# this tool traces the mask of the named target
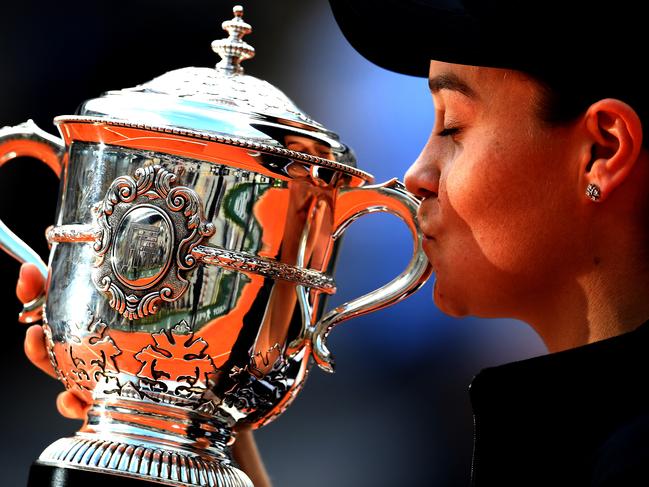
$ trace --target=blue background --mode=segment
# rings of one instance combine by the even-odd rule
[[[469,380],[482,368],[545,353],[540,341],[527,325],[511,320],[451,319],[432,305],[432,278],[417,294],[391,308],[344,323],[331,334],[330,345],[337,362],[337,373],[329,376],[314,367],[304,391],[282,417],[255,434],[275,486],[468,486],[472,443],[472,422],[468,393]],[[16,124],[32,117],[42,128],[56,134],[52,117],[73,112],[79,103],[106,90],[133,86],[167,71],[186,66],[211,66],[218,58],[208,47],[212,39],[224,37],[220,22],[231,17],[232,2],[199,0],[185,1],[44,2],[26,0],[5,5],[0,24],[0,126]],[[375,175],[377,183],[398,175],[400,179],[425,143],[435,114],[425,80],[396,74],[374,66],[355,52],[341,35],[325,0],[293,1],[251,0],[243,3],[254,32],[245,39],[257,49],[257,57],[243,64],[248,74],[265,79],[281,89],[307,113],[337,133],[356,151],[359,167]],[[75,432],[80,422],[63,419],[56,413],[55,396],[63,387],[31,366],[22,354],[23,327],[15,320],[19,307],[13,291],[19,266],[7,256],[0,255],[2,344],[0,423],[3,433],[0,464],[3,485],[24,485],[29,464],[54,439]],[[406,227],[393,216],[369,215],[349,228],[335,276],[340,290],[329,305],[334,305],[376,288],[401,271],[410,257],[411,243]],[[46,256],[43,229],[53,221],[57,179],[36,161],[21,158],[0,169],[0,217]],[[407,35],[398,24],[387,34],[406,44]]]

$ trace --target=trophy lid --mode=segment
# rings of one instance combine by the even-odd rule
[[[82,104],[75,115],[57,117],[57,122],[80,120],[114,123],[144,127],[154,130],[180,130],[198,137],[213,136],[236,145],[249,145],[257,150],[277,153],[308,162],[331,167],[353,174],[369,181],[374,180],[371,175],[355,168],[356,162],[352,150],[340,141],[338,135],[314,120],[297,107],[284,93],[266,81],[244,74],[241,62],[254,56],[255,49],[242,39],[253,30],[243,19],[243,8],[236,5],[233,9],[234,18],[223,22],[221,27],[230,35],[226,38],[213,41],[212,48],[221,58],[214,68],[202,67],[189,67],[173,70],[135,87],[107,92]]]

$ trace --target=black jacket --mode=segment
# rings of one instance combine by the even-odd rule
[[[475,435],[472,483],[475,487],[494,486],[589,486],[604,487],[649,486],[649,351],[649,321],[636,330],[616,337],[566,351],[483,370],[472,381],[470,392],[474,413]]]

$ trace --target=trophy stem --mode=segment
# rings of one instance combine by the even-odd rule
[[[160,485],[230,487],[253,487],[252,481],[233,462],[230,450],[231,430],[213,416],[198,414],[194,411],[180,407],[120,399],[108,401],[102,400],[96,401],[88,412],[88,418],[82,429],[73,437],[59,439],[43,451],[30,473],[30,486],[72,487],[78,485],[86,485],[97,475],[104,478],[92,481],[94,485],[119,481],[126,476],[141,483],[134,482],[133,486]]]

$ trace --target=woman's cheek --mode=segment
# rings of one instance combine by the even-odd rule
[[[457,253],[464,256],[464,260],[468,259],[503,270],[514,270],[521,242],[515,242],[515,236],[521,232],[520,227],[527,217],[524,212],[519,212],[512,198],[518,190],[509,190],[504,187],[506,182],[502,180],[503,173],[492,170],[479,169],[491,166],[487,160],[484,164],[458,165],[447,176],[445,191],[440,194],[440,203],[449,235],[454,239]]]

